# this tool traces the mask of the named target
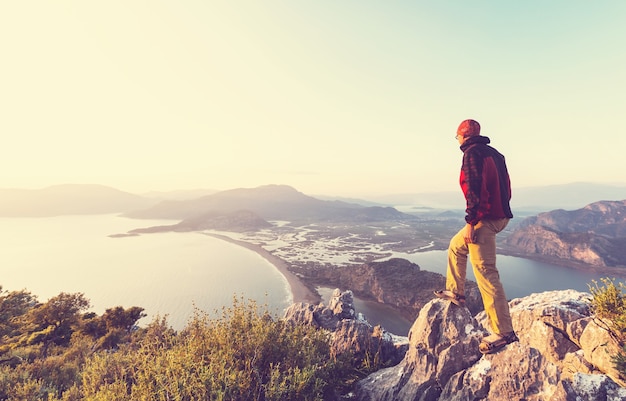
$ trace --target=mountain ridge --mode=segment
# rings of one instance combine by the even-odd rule
[[[93,214],[103,214],[116,213],[149,207],[154,204],[155,200],[126,192],[107,186],[96,184],[61,184],[39,189],[0,189],[0,217],[46,217],[62,215]]]
[[[176,201],[164,201],[150,208],[125,214],[128,217],[134,218],[181,219],[188,219],[203,215],[209,212],[231,213],[241,210],[251,210],[265,220],[288,220],[292,221],[315,220],[333,220],[410,219],[415,218],[400,212],[393,208],[376,206],[368,207],[341,201],[325,201],[306,195],[287,185],[267,185],[254,188],[240,188],[224,191],[190,200]]]
[[[626,267],[626,200],[620,201],[597,201],[577,210],[569,211],[559,209],[529,217],[522,221],[503,242],[510,250],[518,252],[525,257],[532,258],[536,256],[546,258],[557,264],[576,262],[592,266],[607,267]]]
[[[42,217],[69,214],[131,213],[154,206],[160,202],[188,201],[219,194],[255,190],[256,188],[242,188],[220,191],[209,189],[158,191],[145,193],[140,195],[97,184],[62,184],[38,189],[0,188],[0,217]],[[626,186],[586,183],[571,183],[552,186],[514,188],[512,204],[516,217],[557,209],[577,209],[600,200],[617,200],[626,199]],[[460,191],[446,191],[440,192],[392,194],[361,199],[322,195],[309,196],[314,199],[353,205],[386,207],[391,206],[406,213],[419,214],[425,208],[441,210],[464,210],[464,202]],[[257,188],[282,186],[272,184]],[[410,209],[399,208],[404,205],[412,205]]]

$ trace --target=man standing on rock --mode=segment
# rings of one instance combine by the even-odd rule
[[[446,281],[446,290],[434,291],[437,297],[449,300],[459,306],[465,306],[465,288],[467,261],[469,255],[486,313],[494,333],[482,339],[479,349],[483,353],[493,353],[510,343],[518,340],[513,328],[507,299],[496,266],[496,234],[502,231],[513,216],[510,208],[511,186],[504,156],[489,144],[491,139],[480,135],[480,125],[476,120],[467,119],[459,125],[456,137],[463,153],[462,166],[460,176],[460,185],[466,200],[466,224],[450,241],[448,252],[448,261]]]

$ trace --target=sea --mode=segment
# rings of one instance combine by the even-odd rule
[[[112,215],[78,215],[41,218],[0,218],[0,285],[5,291],[26,290],[43,302],[61,293],[83,293],[91,302],[91,310],[101,315],[107,308],[138,306],[144,308],[147,316],[138,323],[146,325],[156,318],[167,317],[168,322],[174,329],[181,329],[196,312],[218,318],[237,300],[243,302],[251,301],[275,314],[280,314],[292,301],[289,284],[277,269],[258,254],[239,246],[199,233],[158,233],[121,237],[110,237],[141,227],[173,224],[179,221],[130,219]]]
[[[197,313],[219,317],[236,302],[253,302],[279,317],[293,301],[288,283],[273,265],[252,250],[200,233],[157,233],[134,236],[117,236],[136,228],[177,223],[171,220],[140,220],[111,215],[74,215],[40,218],[0,218],[0,285],[4,291],[27,290],[43,302],[61,293],[82,293],[91,303],[91,311],[101,314],[108,308],[138,306],[144,308],[147,316],[139,321],[140,326],[164,317],[173,328],[179,330]],[[601,274],[567,268],[511,256],[498,255],[498,266],[508,299],[550,290],[569,289],[588,291],[590,282],[606,277]],[[380,324],[393,334],[406,335],[412,323],[385,305],[356,298],[354,307],[373,324]],[[412,254],[395,253],[392,257],[401,257],[417,263],[422,269],[445,274],[446,251],[429,251]],[[326,303],[333,289],[318,288],[320,294]],[[467,279],[474,279],[469,265]]]

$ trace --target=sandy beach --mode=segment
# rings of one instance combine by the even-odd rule
[[[209,233],[205,233],[206,235],[244,247],[255,252],[272,264],[285,278],[289,284],[294,304],[295,303],[302,302],[316,304],[321,301],[321,297],[316,293],[303,284],[301,280],[288,269],[288,263],[282,259],[277,257],[258,245],[247,242],[234,239],[224,235]]]

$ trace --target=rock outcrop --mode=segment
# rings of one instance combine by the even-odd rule
[[[338,355],[347,352],[353,353],[355,360],[355,365],[359,366],[369,358],[376,356],[382,365],[389,366],[399,363],[406,351],[408,344],[406,338],[393,335],[380,326],[372,326],[361,314],[357,314],[354,308],[352,291],[341,291],[336,288],[327,307],[322,303],[315,305],[303,303],[292,304],[286,311],[284,316],[285,320],[293,323],[309,325],[331,331],[331,352]]]
[[[574,211],[556,210],[528,218],[521,223],[517,229],[506,238],[504,242],[510,251],[530,258],[539,256],[555,263],[566,261],[573,261],[592,266],[609,267],[626,266],[626,200],[621,201],[600,201]]]
[[[520,340],[491,355],[482,355],[477,348],[483,336],[488,334],[486,313],[481,312],[474,317],[467,308],[460,308],[447,301],[436,299],[429,302],[422,308],[407,337],[399,337],[387,332],[380,326],[373,327],[354,309],[352,292],[335,290],[328,305],[293,304],[285,313],[285,319],[294,323],[311,325],[331,331],[331,349],[334,354],[352,352],[357,365],[376,354],[386,367],[357,382],[356,391],[351,398],[361,401],[455,401],[483,400],[488,401],[513,400],[540,401],[593,401],[597,400],[626,401],[626,381],[615,368],[612,359],[620,350],[618,344],[607,330],[604,323],[591,315],[589,294],[571,290],[545,292],[513,300],[509,303],[514,327]]]
[[[486,332],[486,317],[483,311],[474,317],[466,308],[459,308],[446,301],[434,300],[424,306],[409,333],[409,347],[400,364],[375,372],[358,383],[356,397],[360,401],[406,401],[519,400],[573,400],[626,400],[625,383],[613,366],[611,359],[619,350],[618,345],[604,328],[590,315],[589,294],[569,290],[542,293],[511,301],[510,304],[514,327],[521,340],[492,355],[481,355],[478,350],[479,341]]]

